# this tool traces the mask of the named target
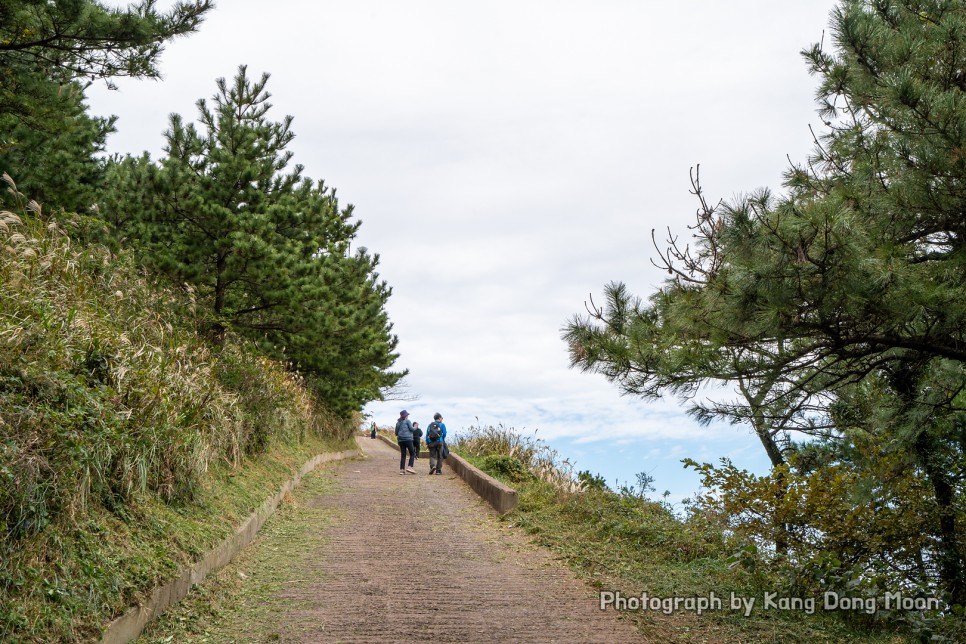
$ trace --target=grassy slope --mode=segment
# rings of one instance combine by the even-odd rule
[[[813,616],[800,611],[761,610],[764,591],[775,591],[741,570],[730,570],[727,560],[732,548],[719,525],[694,520],[682,522],[659,503],[598,490],[570,493],[506,466],[493,467],[494,461],[462,451],[461,455],[478,467],[517,489],[521,498],[518,508],[504,516],[504,520],[532,534],[535,541],[557,553],[577,574],[602,591],[620,591],[625,597],[640,597],[644,591],[651,597],[708,597],[711,592],[724,600],[723,609],[698,616],[684,609],[667,616],[658,611],[625,611],[621,618],[632,620],[646,637],[662,641],[719,642],[896,642],[915,641],[912,637],[857,620],[847,621],[818,609]],[[728,607],[731,592],[742,597],[757,597],[756,607],[748,618]]]
[[[60,525],[23,544],[12,563],[21,582],[0,597],[7,622],[1,638],[39,642],[84,640],[97,637],[106,623],[142,598],[159,582],[172,577],[179,567],[192,562],[224,538],[315,453],[349,448],[347,444],[312,438],[297,446],[279,447],[270,454],[247,458],[239,468],[218,467],[194,502],[173,506],[148,496],[129,503],[123,512],[110,512],[101,507],[91,507],[83,520],[71,525]]]
[[[285,370],[231,341],[217,351],[198,337],[191,294],[161,290],[151,286],[129,259],[116,257],[99,244],[77,242],[98,235],[97,226],[81,220],[54,222],[26,209],[18,213],[0,213],[0,598],[0,641],[81,641],[97,637],[105,623],[142,597],[149,589],[219,541],[313,454],[348,447],[348,428],[321,409]]]
[[[207,579],[177,606],[150,624],[140,639],[150,644],[163,644],[167,642],[264,642],[279,639],[279,634],[274,630],[277,620],[272,618],[279,612],[298,609],[286,593],[281,592],[284,579],[289,586],[313,583],[315,579],[305,572],[313,569],[315,553],[327,542],[326,528],[341,517],[339,511],[317,508],[309,501],[337,490],[337,479],[322,468],[307,476],[302,484],[283,504],[259,534],[258,545],[244,550],[227,566]]]

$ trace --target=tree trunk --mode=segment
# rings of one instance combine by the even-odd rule
[[[940,581],[950,595],[952,603],[966,606],[966,559],[957,534],[955,498],[955,490],[950,480],[950,476],[938,458],[943,448],[940,440],[935,440],[930,431],[931,427],[921,427],[912,446],[914,455],[932,488],[939,513],[939,547],[938,560]],[[893,383],[907,409],[915,404],[920,366],[907,364],[902,366],[892,375]]]
[[[785,496],[787,485],[783,470],[775,471],[786,464],[784,457],[763,417],[756,408],[754,422],[754,428],[771,462],[777,486],[775,506],[776,516],[772,519],[775,531],[775,549],[777,555],[784,556],[788,553],[788,525],[779,519],[780,506]]]
[[[212,326],[212,340],[216,346],[223,346],[226,329],[222,321],[222,312],[225,306],[227,287],[225,281],[225,275],[227,262],[224,253],[219,253],[216,263],[216,276],[214,300],[214,307],[215,321]]]
[[[941,551],[938,557],[940,580],[950,594],[953,604],[966,605],[966,556],[959,543],[957,527],[955,501],[955,491],[947,473],[936,465],[933,451],[930,447],[927,432],[923,431],[918,437],[915,444],[916,457],[933,489],[936,503],[939,511],[939,534]]]

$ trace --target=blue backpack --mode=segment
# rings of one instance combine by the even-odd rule
[[[434,442],[439,441],[441,437],[440,426],[438,422],[434,421],[435,422],[430,423],[427,429],[427,442]]]

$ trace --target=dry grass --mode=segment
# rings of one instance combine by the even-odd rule
[[[529,471],[539,479],[544,481],[563,491],[574,492],[581,490],[583,486],[574,473],[573,464],[546,443],[534,435],[525,435],[501,424],[497,426],[471,426],[452,443],[453,448],[462,454],[472,457],[505,456],[516,459]]]
[[[230,471],[241,466],[245,458],[279,445],[297,444],[309,437],[345,438],[350,428],[321,407],[290,372],[231,338],[220,348],[213,348],[196,334],[194,296],[189,290],[159,289],[128,257],[116,255],[103,244],[81,242],[103,236],[102,223],[74,215],[50,214],[18,193],[10,177],[2,176],[18,208],[0,212],[0,640],[71,639],[71,612],[72,592],[56,590],[70,586],[87,589],[86,606],[103,610],[130,590],[99,586],[104,570],[84,569],[86,560],[63,562],[58,544],[63,535],[105,529],[103,541],[152,527],[138,525],[137,505],[155,503],[184,507],[197,499],[212,468]],[[144,574],[132,569],[126,583],[149,585],[164,567],[147,562]],[[145,536],[142,545],[149,550],[152,541]]]

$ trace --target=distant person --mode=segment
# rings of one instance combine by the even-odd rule
[[[401,454],[399,475],[407,473],[415,474],[413,467],[414,463],[413,428],[411,423],[408,419],[409,414],[407,410],[402,410],[395,427],[395,433]],[[406,455],[408,451],[409,456],[408,467],[406,465]]]
[[[377,431],[377,427],[375,422],[374,421],[371,423],[371,427],[370,438],[372,439],[376,439]]]
[[[423,430],[419,427],[419,423],[413,420],[413,435],[414,453],[415,459],[419,459],[420,454],[421,442],[421,438],[423,434]]]
[[[430,456],[430,469],[429,474],[441,475],[442,461],[446,456],[447,449],[445,444],[446,430],[442,415],[437,412],[434,416],[434,421],[427,426],[426,441]]]

